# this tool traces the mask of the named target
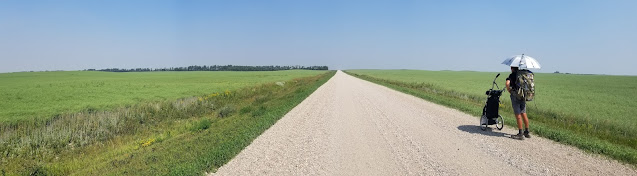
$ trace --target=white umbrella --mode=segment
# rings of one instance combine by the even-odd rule
[[[516,55],[506,59],[502,64],[507,65],[513,67],[519,67],[519,69],[539,69],[542,67],[541,66],[537,60],[529,56],[523,54],[521,55]]]

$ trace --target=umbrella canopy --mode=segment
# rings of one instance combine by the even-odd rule
[[[519,69],[539,69],[542,67],[541,66],[537,60],[529,56],[523,54],[521,55],[517,55],[507,58],[504,62],[503,60],[502,64],[507,65],[511,67],[519,67]]]

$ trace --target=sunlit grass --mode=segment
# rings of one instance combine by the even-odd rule
[[[84,110],[104,110],[125,105],[131,105],[146,101],[172,100],[183,97],[194,96],[215,92],[222,93],[226,90],[231,90],[261,83],[281,81],[320,74],[326,71],[292,70],[288,71],[236,72],[136,72],[121,73],[84,71],[1,73],[0,75],[0,115],[0,123],[14,123],[20,121],[47,120],[59,114],[78,112]]]
[[[48,121],[46,125],[42,124],[19,123],[7,128],[0,137],[0,152],[4,156],[0,163],[0,171],[10,174],[27,175],[156,175],[193,175],[216,169],[228,161],[260,134],[330,78],[336,72],[332,71],[324,74],[288,80],[284,87],[273,82],[268,83],[173,100],[150,101],[103,111],[86,111],[64,114]],[[232,110],[223,110],[227,107],[232,107]]]

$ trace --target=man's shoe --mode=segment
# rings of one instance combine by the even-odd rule
[[[511,138],[519,140],[524,140],[524,137],[522,133],[518,133],[517,135],[512,135]]]
[[[527,138],[531,138],[531,137],[528,131],[526,133],[525,131],[523,135],[525,135],[523,136]]]

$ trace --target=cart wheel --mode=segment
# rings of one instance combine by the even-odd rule
[[[496,127],[498,130],[502,130],[504,125],[504,121],[502,116],[500,115],[498,115],[498,118],[496,120]]]
[[[485,131],[487,128],[488,127],[487,122],[488,121],[486,115],[482,115],[484,116],[481,116],[480,121],[480,126],[481,130]]]

